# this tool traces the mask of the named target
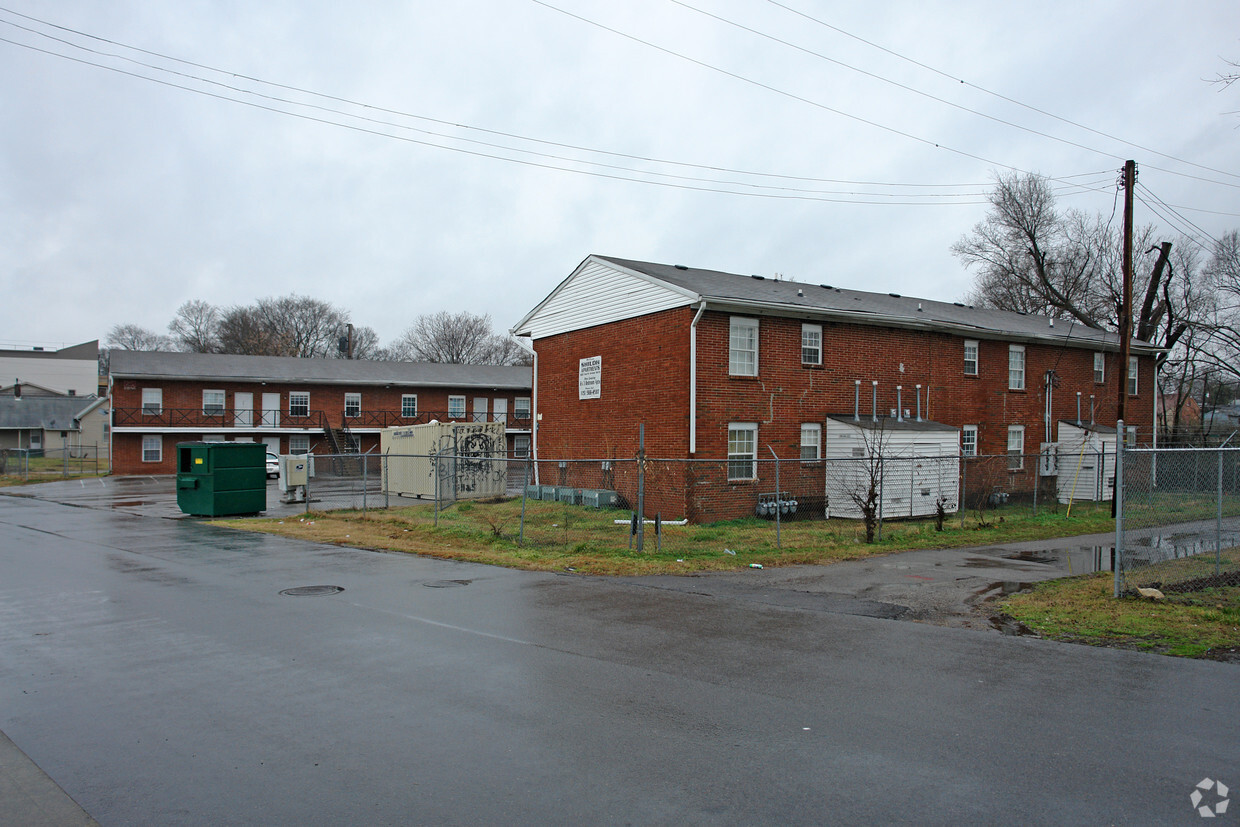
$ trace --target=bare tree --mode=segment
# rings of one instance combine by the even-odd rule
[[[155,333],[135,324],[121,324],[113,327],[109,332],[106,342],[108,348],[138,351],[170,350],[172,344],[168,337]]]
[[[234,306],[223,311],[218,328],[221,353],[244,355],[285,355],[278,352],[277,345],[254,307]]]
[[[391,347],[392,354],[401,360],[459,364],[496,365],[525,363],[526,352],[512,337],[494,334],[489,314],[480,316],[464,311],[457,313],[441,312],[419,316],[414,323]]]
[[[257,316],[267,330],[276,352],[270,355],[294,356],[305,358],[325,358],[336,353],[338,338],[349,322],[348,313],[320,300],[291,294],[285,297],[259,299],[254,309]]]
[[[386,350],[380,346],[379,334],[372,328],[368,326],[355,326],[353,333],[353,342],[352,347],[354,359],[363,360],[386,360]],[[341,355],[337,349],[337,355]]]
[[[1226,374],[1240,379],[1240,231],[1233,230],[1215,241],[1210,258],[1202,273],[1217,290],[1217,302],[1214,308],[1215,315],[1210,326],[1210,347],[1208,358],[1212,365]]]
[[[195,299],[186,302],[177,310],[173,321],[169,323],[168,330],[179,349],[186,352],[199,353],[214,353],[220,351],[219,329],[221,317],[220,311],[216,307],[205,301]]]

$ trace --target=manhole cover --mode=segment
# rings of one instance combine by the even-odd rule
[[[423,584],[425,587],[436,588],[447,588],[470,585],[473,580],[465,579],[460,580],[450,580],[430,581]]]
[[[343,587],[331,585],[318,585],[316,586],[309,586],[295,587],[282,590],[278,594],[289,596],[315,596],[336,594],[345,591]]]

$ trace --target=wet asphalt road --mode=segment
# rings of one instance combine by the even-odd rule
[[[218,529],[202,524],[0,495],[0,729],[101,824],[736,823],[1201,823],[1187,797],[1205,775],[1240,788],[1240,673],[1236,665],[1196,662],[841,613],[824,605],[771,605],[739,593],[704,594],[594,578],[532,573],[324,546]],[[280,590],[307,585],[341,585],[338,595],[292,597]]]

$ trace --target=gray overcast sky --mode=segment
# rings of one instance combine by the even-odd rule
[[[1036,171],[1061,180],[1061,205],[1111,214],[1122,160],[1137,160],[1141,185],[1212,237],[1240,226],[1240,84],[1226,91],[1206,82],[1240,57],[1240,2],[841,2],[741,0],[480,0],[377,2],[0,0],[0,347],[53,346],[104,337],[113,324],[132,322],[162,333],[179,305],[194,297],[225,306],[296,292],[334,302],[389,343],[424,312],[471,310],[507,329],[591,252],[948,300],[963,298],[972,280],[948,249],[985,214],[984,196],[997,169]],[[1139,202],[1136,222],[1174,226]],[[1003,100],[984,89],[1097,131],[1091,132]]]

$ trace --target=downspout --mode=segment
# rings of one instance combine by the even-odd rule
[[[691,323],[689,394],[689,455],[696,455],[696,405],[697,327],[706,307],[706,303],[703,299]]]

